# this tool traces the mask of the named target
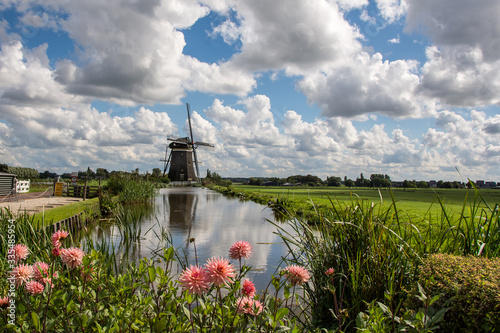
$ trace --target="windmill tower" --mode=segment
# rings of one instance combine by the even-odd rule
[[[172,181],[187,181],[198,182],[199,178],[199,171],[198,162],[196,154],[196,149],[200,146],[205,146],[214,147],[213,144],[202,142],[194,142],[190,116],[189,106],[186,102],[189,128],[190,132],[190,137],[174,138],[168,138],[168,140],[172,141],[167,147],[165,153],[165,159],[163,160],[164,166],[163,175],[165,176],[168,168],[168,178]],[[170,155],[168,155],[168,148],[170,148]]]

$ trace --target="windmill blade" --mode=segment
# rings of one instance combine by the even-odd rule
[[[161,161],[164,161],[164,164],[163,177],[165,177],[166,171],[167,170],[170,163],[171,158],[172,154],[172,150],[170,153],[167,160],[167,156],[168,144],[165,153],[165,159]]]
[[[193,155],[195,163],[196,169],[196,180],[200,179],[199,178],[199,170],[197,158],[196,153],[196,149],[194,143],[192,128],[190,114],[189,108],[189,104],[187,102],[186,104],[188,117],[188,121],[191,139],[191,143],[193,148]]]
[[[214,144],[203,142],[196,142],[196,145],[201,146],[215,147],[214,146]]]

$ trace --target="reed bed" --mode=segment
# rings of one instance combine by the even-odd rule
[[[311,310],[311,317],[304,317],[303,327],[320,327],[335,331],[349,332],[361,330],[368,311],[372,317],[379,316],[381,321],[390,322],[389,330],[395,331],[397,322],[406,313],[408,325],[399,325],[400,329],[410,330],[418,326],[424,331],[437,330],[440,326],[436,323],[444,318],[445,309],[433,312],[434,317],[422,316],[421,302],[412,302],[419,305],[412,308],[410,298],[415,297],[415,290],[421,291],[417,296],[432,299],[422,290],[418,289],[420,265],[429,255],[438,253],[452,255],[491,258],[498,257],[500,246],[500,221],[499,206],[489,207],[478,189],[474,189],[472,202],[466,197],[460,215],[450,213],[439,197],[435,197],[442,207],[441,215],[428,214],[418,221],[401,215],[394,197],[388,209],[381,204],[371,203],[354,196],[349,204],[330,198],[331,209],[317,214],[312,225],[309,220],[286,210],[285,215],[291,217],[292,232],[287,232],[277,224],[281,237],[288,247],[289,255],[284,259],[286,263],[302,265],[312,272],[311,282],[304,286],[305,296],[303,300]],[[373,307],[378,303],[384,310],[384,315],[373,313]],[[326,274],[327,269],[334,273]]]

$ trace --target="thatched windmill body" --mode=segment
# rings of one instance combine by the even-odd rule
[[[194,142],[189,108],[189,104],[186,103],[189,127],[190,133],[190,137],[174,138],[168,138],[168,140],[172,141],[167,147],[165,153],[164,166],[163,175],[165,175],[168,168],[168,178],[172,181],[187,181],[198,182],[199,178],[199,172],[198,161],[196,153],[197,146],[204,146],[213,147],[214,145],[210,143],[200,142]],[[168,148],[170,148],[170,153],[168,156]]]

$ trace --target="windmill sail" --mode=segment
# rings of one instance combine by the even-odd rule
[[[191,142],[193,146],[193,154],[196,170],[196,178],[197,182],[199,178],[199,170],[197,157],[196,153],[196,149],[194,145],[193,133],[192,128],[190,114],[189,105],[187,102],[186,104],[188,119],[188,121],[191,139]]]

